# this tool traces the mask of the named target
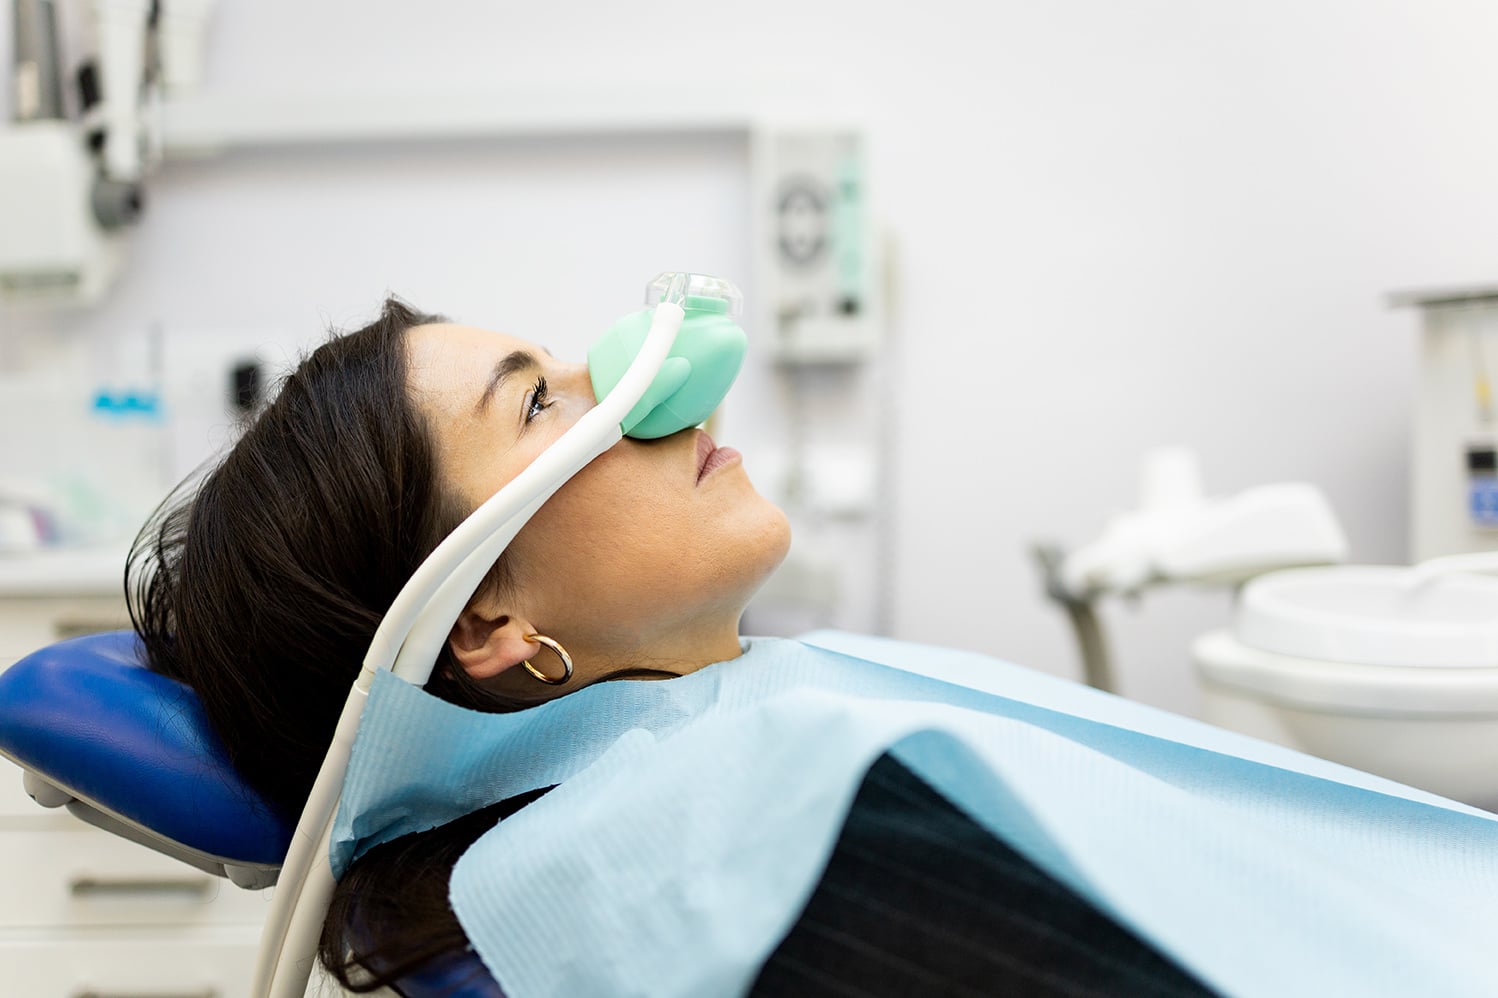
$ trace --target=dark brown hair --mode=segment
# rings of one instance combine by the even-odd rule
[[[302,360],[220,464],[169,497],[134,543],[126,570],[130,615],[153,668],[193,686],[236,767],[290,823],[300,814],[336,725],[337,717],[381,617],[422,560],[468,513],[443,494],[429,429],[408,397],[405,334],[411,327],[440,320],[391,297],[374,323],[331,339]],[[359,977],[361,991],[397,978],[434,954],[467,944],[446,903],[446,869],[499,815],[481,812],[460,827],[422,837],[419,848],[389,849],[366,856],[341,886],[323,933],[322,960],[346,987],[357,962],[383,972]],[[524,705],[483,693],[443,651],[427,690],[478,710],[508,710]],[[422,919],[404,925],[417,935],[393,941],[380,905],[399,895],[404,918],[411,904],[426,905]],[[484,586],[508,587],[503,559]]]

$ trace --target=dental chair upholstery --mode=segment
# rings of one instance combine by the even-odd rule
[[[290,842],[295,822],[279,815],[236,773],[194,693],[187,686],[146,668],[134,632],[117,631],[71,639],[41,649],[0,673],[0,754],[21,766],[27,793],[45,807],[62,806],[85,821],[250,889],[271,886]],[[493,998],[502,993],[473,954],[428,968],[402,981],[398,990],[409,998],[441,995],[462,998]]]

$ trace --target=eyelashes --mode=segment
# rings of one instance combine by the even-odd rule
[[[541,376],[537,380],[526,397],[524,421],[527,425],[553,404],[545,377]]]

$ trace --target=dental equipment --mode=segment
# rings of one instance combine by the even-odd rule
[[[588,355],[595,396],[606,385],[608,394],[531,464],[459,525],[426,559],[399,594],[381,622],[341,714],[333,740],[304,809],[285,860],[260,949],[252,994],[296,998],[303,993],[334,884],[328,853],[331,830],[352,745],[375,674],[385,669],[414,686],[423,685],[455,620],[495,560],[540,506],[579,470],[626,435],[657,438],[704,421],[736,378],[746,347],[744,333],[731,321],[743,298],[730,281],[698,275],[665,272],[649,284],[646,303],[655,307],[621,318]]]
[[[156,109],[160,78],[157,41],[159,9],[151,0],[93,0],[86,13],[78,3],[57,4],[47,0],[13,0],[18,36],[13,121],[0,128],[0,300],[19,303],[88,303],[100,297],[119,268],[125,230],[138,219],[144,204],[143,181],[160,157],[160,130]],[[71,34],[74,50],[92,50],[75,65],[64,66],[62,36]]]
[[[1388,298],[1395,307],[1413,306],[1421,310],[1412,419],[1410,515],[1410,556],[1415,563],[1448,556],[1498,551],[1498,408],[1495,404],[1494,334],[1498,332],[1498,287],[1487,285],[1401,292]]]
[[[1318,488],[1306,483],[1285,483],[1255,487],[1229,497],[1208,500],[1202,488],[1196,456],[1182,448],[1161,448],[1146,456],[1141,479],[1141,509],[1112,518],[1099,540],[1067,554],[1058,544],[1037,544],[1033,552],[1040,567],[1047,595],[1064,608],[1077,636],[1088,684],[1112,692],[1118,688],[1094,603],[1109,593],[1135,596],[1147,587],[1182,583],[1235,586],[1261,574],[1280,569],[1342,562],[1347,556],[1347,541],[1330,505]]]

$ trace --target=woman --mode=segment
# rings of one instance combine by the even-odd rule
[[[587,371],[511,336],[444,322],[392,299],[372,325],[326,343],[305,360],[196,491],[169,504],[132,553],[132,615],[154,668],[194,686],[238,767],[286,816],[299,813],[327,746],[339,709],[382,614],[427,553],[472,510],[507,482],[594,403]],[[783,514],[754,490],[737,455],[691,429],[651,443],[626,438],[571,479],[518,534],[456,623],[427,690],[459,705],[483,711],[517,711],[604,681],[677,677],[740,655],[738,624],[746,603],[786,554],[790,534]],[[755,994],[1204,993],[1193,977],[992,836],[888,756],[865,779],[812,900],[757,975]],[[447,902],[447,877],[471,841],[539,796],[530,794],[369,851],[343,878],[323,932],[322,961],[347,986],[389,983],[463,953],[468,942]],[[568,652],[575,669],[564,683],[552,647]]]

